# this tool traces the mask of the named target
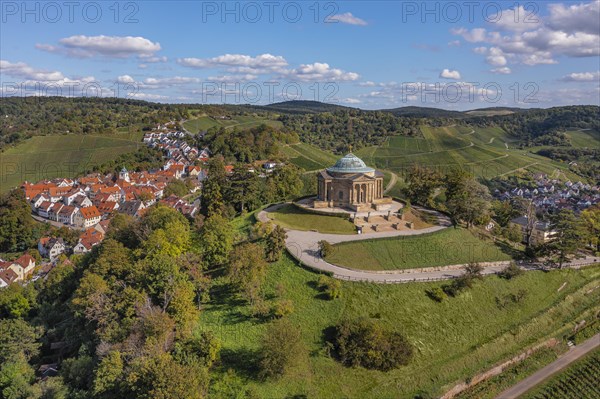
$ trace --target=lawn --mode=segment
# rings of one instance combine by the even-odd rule
[[[475,237],[472,233],[465,229],[448,228],[438,232],[414,236],[404,236],[392,238],[366,240],[336,244],[331,255],[327,255],[327,261],[334,264],[356,269],[369,270],[389,270],[441,266],[467,263],[472,262],[510,260],[510,256],[493,244]]]
[[[292,229],[308,231],[313,230],[323,233],[346,234],[356,234],[356,230],[353,223],[345,218],[333,216],[319,215],[305,211],[292,204],[287,204],[273,212],[269,212],[268,216],[274,220],[278,224],[284,227]]]
[[[131,152],[144,145],[141,140],[143,135],[142,131],[135,133],[128,132],[103,135],[80,135],[74,134],[64,135],[36,136],[4,151],[0,156],[0,193],[17,186],[25,180],[36,181],[47,178],[60,177],[74,177],[95,166],[111,160],[124,153]]]
[[[324,300],[316,288],[318,275],[300,267],[287,255],[282,260],[269,266],[264,292],[271,305],[276,295],[292,301],[295,311],[287,317],[299,329],[306,348],[297,365],[280,379],[263,381],[256,378],[258,350],[261,338],[270,321],[253,318],[246,303],[233,295],[224,279],[217,277],[210,301],[202,312],[199,329],[212,331],[222,343],[221,359],[217,374],[233,369],[243,380],[245,385],[261,398],[368,398],[393,399],[413,398],[419,390],[436,397],[452,386],[550,336],[564,334],[563,327],[589,315],[600,302],[600,290],[590,290],[600,278],[600,267],[575,271],[529,272],[511,281],[492,276],[486,277],[469,291],[439,304],[426,297],[425,290],[439,286],[444,283],[429,283],[386,285],[363,283],[341,282],[341,298],[332,301]],[[403,332],[415,349],[414,358],[408,366],[387,372],[345,367],[327,355],[323,339],[324,331],[346,317],[376,317],[389,328]],[[520,290],[527,290],[526,300],[504,309],[498,307],[495,298],[515,293]],[[565,288],[558,290],[566,282]]]

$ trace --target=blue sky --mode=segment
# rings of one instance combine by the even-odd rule
[[[492,106],[544,107],[569,104],[598,104],[600,100],[600,0],[581,2],[396,2],[392,1],[294,2],[263,1],[223,2],[76,2],[71,6],[61,2],[1,2],[0,75],[3,95],[57,94],[118,96],[165,102],[240,103],[262,104],[293,99],[317,100],[370,109],[415,105],[455,109],[469,109]]]

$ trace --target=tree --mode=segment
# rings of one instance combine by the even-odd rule
[[[33,397],[33,391],[32,384],[35,378],[34,372],[32,368],[28,363],[24,355],[22,353],[0,364],[0,397],[8,399],[27,399]]]
[[[523,237],[521,227],[517,224],[510,224],[502,230],[502,233],[505,238],[512,242],[517,243],[521,242]]]
[[[600,252],[600,205],[596,205],[585,210],[581,214],[581,219],[583,223],[584,228],[586,229],[590,244],[595,247],[595,252]]]
[[[267,236],[266,243],[266,257],[269,262],[274,262],[279,260],[284,249],[286,245],[285,241],[287,237],[285,230],[281,226],[277,225],[272,230]]]
[[[225,195],[226,202],[232,204],[237,211],[241,212],[245,209],[250,211],[255,209],[260,205],[259,190],[260,179],[257,173],[250,172],[246,166],[240,164],[235,166],[232,174],[229,179],[229,187]]]
[[[385,330],[380,322],[363,318],[356,320],[344,320],[335,327],[334,346],[341,362],[349,366],[356,367],[361,366],[366,368],[387,371],[408,364],[413,354],[413,349],[404,336],[398,332]]]
[[[31,209],[27,203],[22,189],[14,189],[0,197],[0,252],[15,252],[22,251],[34,245],[37,240],[37,236],[34,222],[30,215]]]
[[[185,182],[181,180],[175,179],[168,183],[164,191],[164,196],[167,197],[171,195],[174,195],[178,197],[182,197],[188,194],[189,190]]]
[[[433,203],[433,195],[435,191],[441,184],[441,177],[439,173],[432,169],[420,166],[415,164],[409,169],[407,177],[408,186],[406,190],[408,198],[413,202],[424,205],[431,206]]]
[[[210,160],[208,166],[208,177],[204,182],[202,187],[201,212],[208,217],[218,214],[223,214],[225,209],[224,198],[224,193],[227,189],[227,185],[225,165],[222,157],[217,156]]]
[[[510,201],[506,201],[494,200],[491,204],[491,210],[493,214],[495,221],[497,221],[499,225],[503,227],[507,227],[512,219],[518,216],[518,211],[511,205]]]
[[[301,331],[299,327],[293,325],[286,319],[282,319],[271,324],[267,329],[262,341],[260,352],[259,370],[259,375],[264,378],[275,377],[285,374],[298,361],[304,350],[304,347],[301,338]]]
[[[446,195],[447,199],[446,205],[449,213],[455,226],[462,220],[470,227],[477,222],[482,222],[489,214],[490,202],[491,196],[487,187],[479,183],[474,178],[468,178],[454,181],[454,176],[448,179],[449,184]]]
[[[290,164],[285,165],[274,170],[274,171],[269,179],[271,190],[271,201],[281,201],[296,198],[300,193],[303,186],[302,177],[301,179],[302,173],[300,169],[294,165]]]
[[[22,354],[27,361],[37,355],[41,344],[36,341],[42,336],[42,328],[37,328],[30,325],[26,322],[20,319],[0,319],[0,365]]]
[[[585,244],[586,233],[582,223],[574,214],[572,210],[563,209],[557,214],[552,216],[550,220],[550,228],[555,232],[552,237],[550,242],[543,245],[543,253],[544,253],[554,258],[554,262],[558,263],[558,267],[562,268],[565,262],[569,260],[572,255],[576,254],[579,249]]]
[[[525,272],[513,262],[510,262],[510,264],[500,272],[499,271],[498,276],[507,280],[510,280],[521,275]]]
[[[260,295],[263,283],[266,277],[267,263],[264,257],[264,251],[259,244],[252,243],[242,243],[233,249],[227,269],[227,273],[230,280],[244,296],[252,306]]]
[[[233,245],[233,231],[228,220],[219,214],[214,214],[205,220],[200,236],[203,249],[203,257],[208,268],[212,268],[227,263],[228,257]]]

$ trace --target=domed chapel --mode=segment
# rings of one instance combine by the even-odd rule
[[[314,202],[314,208],[332,208],[336,207],[345,208],[357,212],[363,212],[373,210],[386,210],[392,202],[391,197],[384,197],[383,173],[367,166],[362,160],[353,154],[349,153],[337,161],[333,166],[317,173],[318,185],[318,195]]]

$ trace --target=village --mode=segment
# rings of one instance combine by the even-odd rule
[[[143,141],[147,146],[158,149],[163,153],[164,163],[160,169],[156,170],[134,172],[122,167],[118,174],[109,173],[105,175],[95,173],[73,179],[67,178],[59,178],[44,180],[35,183],[25,182],[20,186],[31,208],[33,218],[40,222],[50,224],[57,228],[66,227],[79,232],[79,238],[75,245],[69,246],[62,237],[41,237],[38,243],[38,251],[40,256],[48,260],[38,270],[37,278],[47,274],[63,254],[84,254],[90,252],[92,248],[102,242],[108,230],[111,218],[117,213],[122,213],[139,219],[152,206],[159,203],[177,210],[188,218],[193,219],[199,211],[201,186],[207,175],[206,163],[210,160],[210,152],[207,148],[199,149],[184,140],[188,133],[172,128],[176,125],[173,121],[158,126],[149,132],[144,134]],[[30,255],[26,254],[11,262],[0,260],[0,288],[7,286],[13,282],[25,281],[34,274],[35,260]],[[169,183],[176,180],[185,181],[190,192],[182,198],[175,195],[164,196],[164,192]],[[262,164],[266,172],[272,171],[277,164],[273,162],[266,162]],[[233,173],[233,165],[226,165],[225,169],[228,174]]]

